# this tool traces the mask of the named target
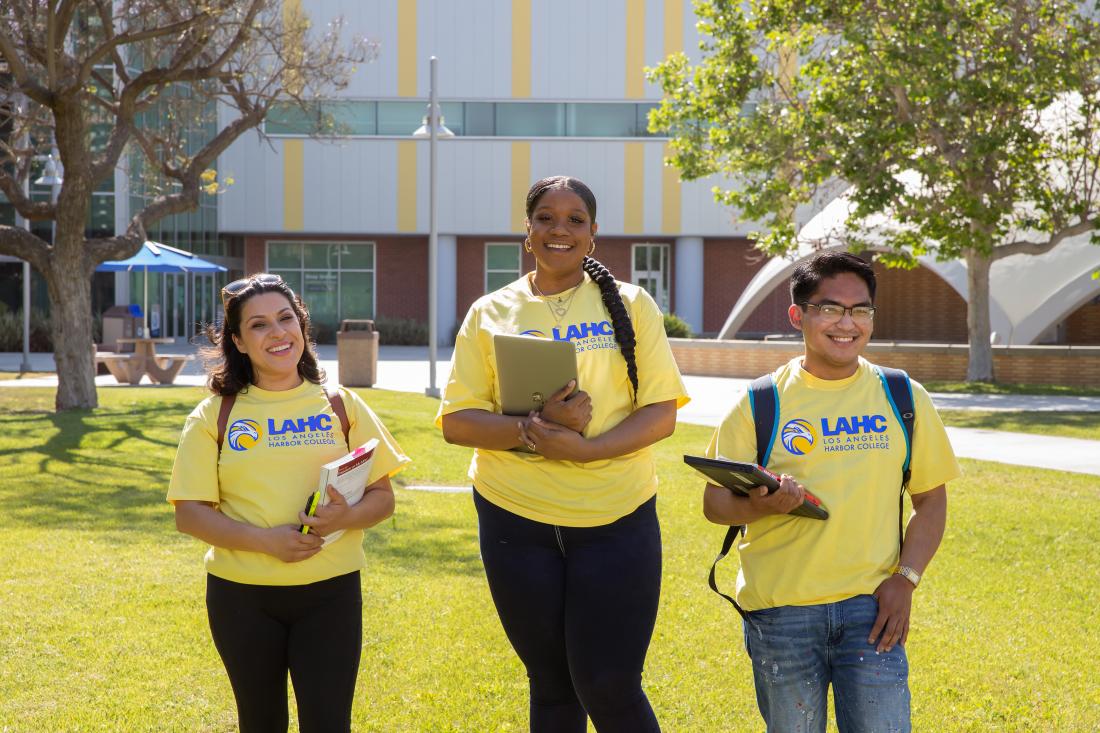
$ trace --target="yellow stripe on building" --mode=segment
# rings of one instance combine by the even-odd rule
[[[531,0],[512,0],[512,31],[511,35],[512,51],[512,98],[526,98],[531,96],[531,35],[532,31]]]
[[[531,184],[531,147],[530,142],[511,142],[511,192],[509,204],[512,208],[511,223],[511,230],[518,233],[525,233],[525,216],[524,204],[528,190]]]
[[[283,143],[283,212],[284,216],[283,229],[287,231],[301,231],[304,227],[304,154],[303,141],[299,139],[285,139]]]
[[[400,97],[417,97],[417,52],[417,0],[396,0],[398,13],[397,24],[398,37],[397,46],[397,92]]]
[[[684,13],[683,0],[664,0],[664,54],[666,58],[671,54],[683,51],[683,38],[684,32],[683,25]]]
[[[623,232],[629,234],[642,232],[644,228],[644,168],[645,148],[644,143],[624,143],[624,217]]]
[[[644,94],[645,36],[645,0],[626,0],[625,55],[625,98],[642,98]]]
[[[397,189],[397,228],[399,232],[417,232],[417,141],[397,141]]]
[[[668,234],[679,234],[681,230],[681,183],[679,171],[675,166],[665,164],[662,168],[662,217],[661,232]],[[663,160],[671,155],[670,146],[666,144],[663,150]]]

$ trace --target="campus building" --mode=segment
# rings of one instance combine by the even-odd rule
[[[531,183],[546,175],[567,174],[584,180],[597,195],[599,232],[596,255],[620,279],[645,286],[664,310],[682,317],[696,333],[730,338],[790,332],[785,272],[751,247],[748,235],[756,227],[715,203],[711,189],[722,180],[681,181],[676,170],[663,165],[669,141],[647,132],[647,114],[661,99],[660,89],[646,81],[644,70],[678,50],[698,62],[700,41],[690,0],[555,0],[469,0],[460,4],[441,0],[284,0],[309,12],[315,29],[341,15],[346,36],[363,36],[378,43],[377,58],[357,69],[347,89],[306,109],[283,106],[271,112],[261,131],[246,133],[218,160],[218,176],[235,182],[195,217],[184,215],[155,235],[229,267],[229,274],[197,285],[184,276],[151,278],[151,300],[162,308],[166,335],[185,335],[190,323],[207,319],[215,306],[207,294],[226,278],[263,270],[281,273],[309,304],[323,342],[344,318],[428,321],[429,143],[412,135],[422,124],[429,92],[429,56],[438,56],[438,91],[445,123],[455,136],[438,141],[438,322],[441,342],[447,342],[473,300],[534,267],[523,249],[524,197]],[[876,318],[875,339],[966,342],[965,289],[931,262],[914,271],[881,270],[881,318]],[[1078,257],[1050,259],[1056,275],[1047,279],[1048,320],[1028,342],[1100,343],[1100,281],[1080,283],[1091,252]],[[140,277],[117,276],[114,295],[117,302],[138,302]],[[114,196],[117,226],[125,225],[132,196]],[[188,238],[198,230],[198,248]]]

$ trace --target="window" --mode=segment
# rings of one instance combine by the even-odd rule
[[[654,299],[663,312],[670,313],[669,290],[669,256],[670,246],[666,244],[641,243],[632,245],[632,282],[644,288]]]
[[[318,342],[332,342],[340,321],[346,319],[373,319],[375,315],[375,242],[268,242],[267,247],[267,270],[281,276],[308,306],[314,327],[314,335]]]
[[[649,112],[658,107],[656,103],[566,102],[478,102],[448,101],[439,103],[444,123],[456,136],[503,137],[653,137],[647,130]],[[264,124],[268,135],[305,135],[409,137],[421,125],[426,113],[426,100],[329,100],[308,102],[304,107],[289,103],[276,104],[269,111]]]
[[[517,243],[487,243],[485,251],[485,293],[492,292],[516,280],[520,277],[522,267],[521,246]]]

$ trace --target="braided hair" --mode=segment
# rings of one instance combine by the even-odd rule
[[[633,401],[637,402],[638,382],[635,350],[636,344],[635,331],[613,276],[605,266],[590,256],[585,256],[581,267],[599,287],[604,306],[610,316],[616,342],[626,363],[628,375],[633,389]],[[584,203],[591,220],[595,222],[597,209],[595,197],[590,188],[578,179],[566,176],[554,176],[541,179],[533,184],[526,197],[526,214],[529,220],[539,200],[543,194],[552,189],[566,189],[577,195]]]

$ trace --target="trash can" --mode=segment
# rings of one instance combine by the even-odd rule
[[[108,308],[102,316],[102,343],[104,350],[117,352],[133,350],[133,344],[122,344],[122,349],[116,340],[120,338],[137,338],[142,319],[140,306],[115,305]]]
[[[372,387],[376,379],[379,342],[379,333],[375,330],[373,320],[346,320],[341,321],[339,330],[336,335],[337,342],[338,382],[344,386],[361,387]]]

